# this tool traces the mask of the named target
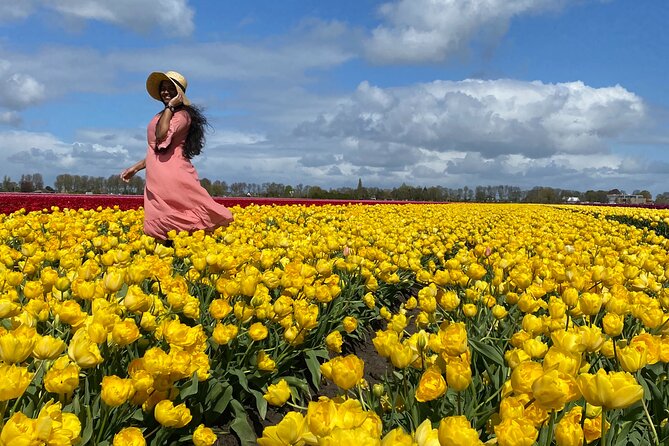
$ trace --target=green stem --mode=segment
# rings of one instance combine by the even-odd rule
[[[549,423],[548,428],[548,434],[546,442],[546,446],[551,446],[554,434],[554,427],[556,416],[556,411],[554,410],[552,411],[551,411]]]
[[[601,416],[601,445],[603,446],[607,446],[606,435],[606,411],[603,407],[602,409]]]
[[[645,401],[645,397],[642,395],[641,401],[647,420],[652,432],[653,436],[654,444],[657,446],[661,445],[660,444],[659,438],[654,424]],[[637,372],[637,380],[639,381],[643,379],[640,373],[641,372]]]
[[[457,392],[457,401],[458,411],[458,415],[462,415],[462,392]]]

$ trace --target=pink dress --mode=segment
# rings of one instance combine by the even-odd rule
[[[166,138],[160,145],[161,151],[155,151],[155,129],[161,115],[157,114],[148,125],[147,134],[148,145],[146,157],[146,179],[144,197],[144,232],[148,235],[165,240],[170,230],[182,231],[211,230],[228,224],[233,221],[232,213],[224,206],[216,202],[200,184],[197,172],[191,162],[183,156],[183,148],[190,124],[190,116],[186,110],[179,110],[172,117]]]

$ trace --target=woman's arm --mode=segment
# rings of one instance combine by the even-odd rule
[[[124,181],[127,182],[139,171],[145,168],[146,163],[144,158],[136,163],[132,166],[126,169],[120,174],[120,178]]]
[[[177,95],[169,101],[160,118],[156,126],[156,144],[163,142],[167,135],[169,128],[170,121],[174,113],[174,108],[177,107],[183,103],[183,98],[181,93],[177,93]]]

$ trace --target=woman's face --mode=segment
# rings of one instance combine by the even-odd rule
[[[177,96],[177,90],[173,83],[168,81],[164,80],[160,84],[159,89],[159,93],[161,98],[164,103],[168,103],[171,99]]]

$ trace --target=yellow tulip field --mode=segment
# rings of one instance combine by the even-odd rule
[[[278,445],[559,446],[669,445],[669,210],[610,207],[467,203],[233,207],[234,224],[211,233],[172,233],[172,245],[162,245],[142,233],[142,210],[56,208],[0,214],[0,445]]]

